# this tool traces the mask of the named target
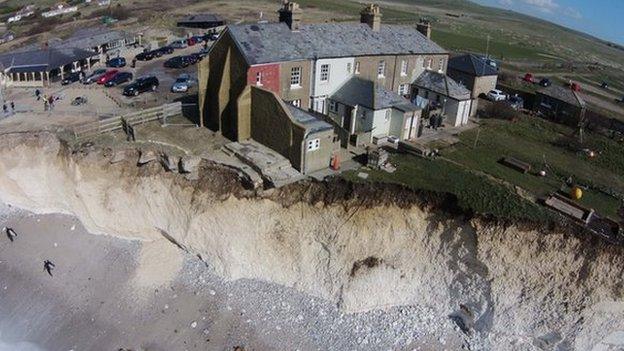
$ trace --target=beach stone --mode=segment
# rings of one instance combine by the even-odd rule
[[[125,160],[127,156],[125,150],[119,150],[121,151],[116,151],[112,156],[110,162],[112,164],[118,163],[123,161]]]
[[[140,156],[138,162],[139,165],[143,165],[157,160],[157,156],[155,152],[150,150],[146,151],[141,151]]]
[[[178,157],[173,156],[165,154],[163,157],[163,164],[166,170],[172,172],[178,172],[178,165],[180,161],[180,158]]]
[[[181,171],[185,173],[194,173],[198,171],[198,168],[201,161],[201,157],[195,156],[186,156],[181,159],[180,163]]]

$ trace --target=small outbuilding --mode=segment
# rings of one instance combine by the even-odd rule
[[[577,92],[568,87],[553,85],[536,92],[536,101],[535,110],[540,114],[558,123],[576,127],[582,119],[583,121],[586,110],[586,103]]]
[[[177,22],[177,27],[192,28],[211,29],[215,28],[215,29],[226,25],[226,21],[220,15],[207,13],[201,14],[195,14],[186,16],[181,19]]]
[[[22,52],[14,52],[0,55],[0,85],[7,86],[40,87],[45,86],[49,86],[50,82],[63,79],[65,74],[80,71],[84,69],[90,69],[92,60],[98,55],[93,52],[76,48],[48,48]]]

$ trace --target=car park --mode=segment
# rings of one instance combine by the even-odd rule
[[[186,40],[175,40],[177,41],[173,41],[169,46],[175,49],[183,49],[188,47]]]
[[[502,91],[497,89],[493,89],[488,92],[487,95],[488,100],[496,102],[499,101],[503,101],[507,99],[507,95]]]
[[[164,67],[169,68],[176,68],[178,69],[187,67],[193,63],[190,57],[188,56],[177,56],[172,58],[171,58],[164,62]]]
[[[177,93],[178,92],[187,92],[190,88],[192,86],[196,84],[196,80],[190,77],[190,75],[186,74],[181,74],[176,80],[173,84],[171,88],[171,92]]]
[[[543,87],[548,87],[552,85],[552,81],[548,78],[544,78],[540,80],[539,85]]]
[[[107,70],[105,69],[96,69],[88,76],[83,80],[83,84],[91,84],[96,82],[101,76],[107,72]]]
[[[81,76],[80,72],[75,72],[74,73],[70,73],[70,74],[65,76],[63,80],[61,82],[62,85],[66,85],[79,81]]]
[[[132,81],[133,77],[133,74],[129,72],[119,72],[110,79],[105,83],[106,88],[107,87],[111,87],[128,82]]]
[[[156,57],[156,54],[153,52],[155,51],[145,51],[141,53],[140,53],[135,56],[135,59],[139,61],[149,61]]]
[[[97,84],[103,85],[113,78],[119,71],[115,69],[111,70],[109,70],[101,76],[100,77],[97,81]]]
[[[159,85],[159,82],[157,78],[153,76],[144,76],[146,77],[141,77],[135,80],[135,81],[128,85],[123,89],[122,94],[126,96],[137,96],[141,93],[151,91],[156,91]]]
[[[126,59],[123,57],[115,57],[117,58],[113,58],[107,61],[106,64],[109,67],[117,67],[115,68],[125,67],[126,65]]]

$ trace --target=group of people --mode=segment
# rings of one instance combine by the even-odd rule
[[[44,111],[52,111],[54,108],[54,103],[60,99],[60,97],[52,95],[51,93],[48,97],[48,95],[44,94],[38,89],[36,89],[35,92],[35,96],[38,102],[39,101],[43,100],[44,107]]]
[[[13,228],[9,227],[5,227],[4,230],[7,236],[11,242],[13,242],[17,239],[18,235],[16,231]],[[46,272],[51,276],[53,276],[52,271],[55,267],[55,264],[51,261],[46,259],[43,263],[43,267]]]

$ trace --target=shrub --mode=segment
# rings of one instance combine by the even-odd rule
[[[505,102],[499,101],[500,102],[495,102],[486,107],[485,112],[485,117],[513,121],[517,120],[521,116],[519,112],[515,110]]]

